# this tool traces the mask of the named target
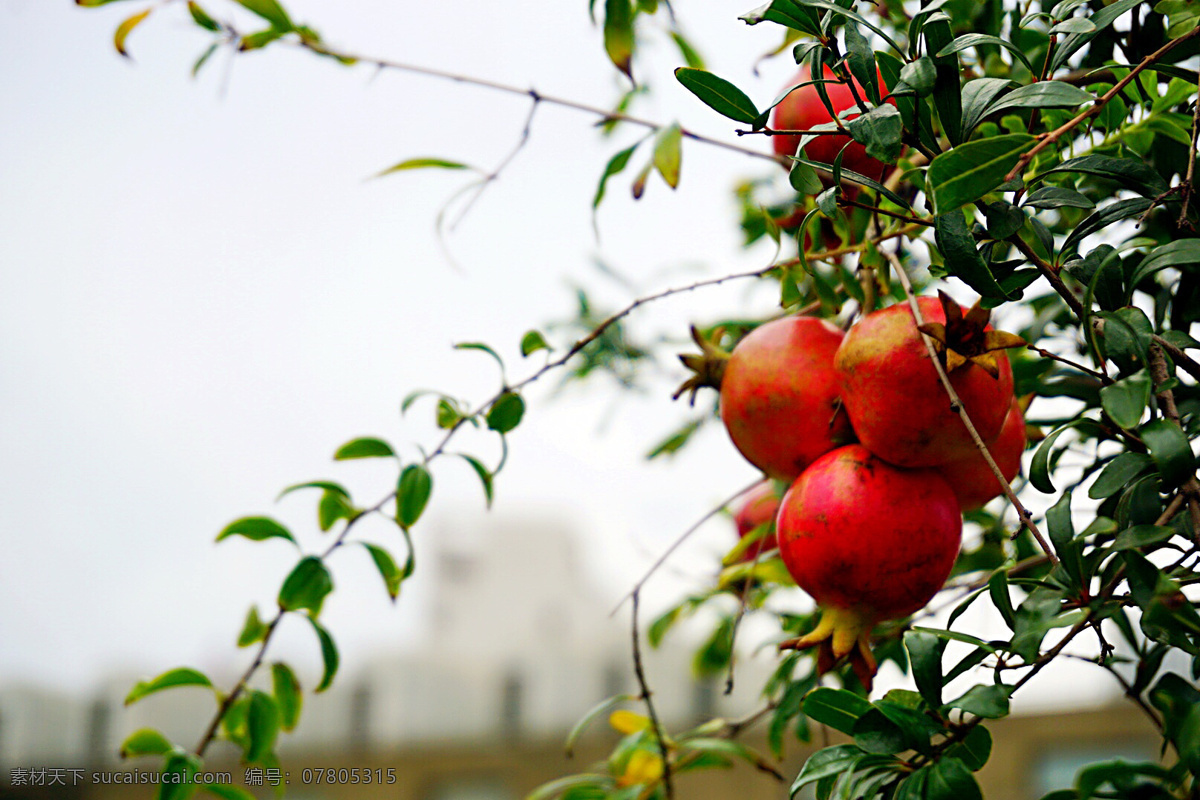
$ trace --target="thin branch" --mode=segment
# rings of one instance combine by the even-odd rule
[[[636,602],[638,594],[652,576],[681,545],[703,525],[740,497],[753,489],[762,482],[762,478],[756,478],[752,483],[739,490],[720,504],[709,511],[679,536],[660,556],[628,593],[616,605],[610,615],[615,614],[626,601],[632,599]]]
[[[641,698],[645,703],[658,744],[663,766],[662,778],[667,799],[673,800],[674,792],[672,777],[672,770],[666,736],[652,701],[652,694],[645,675],[641,653],[638,617],[640,591],[636,588],[632,594],[632,654],[636,679],[641,690]]]
[[[1105,374],[1091,369],[1078,363],[1064,357],[1031,344],[1027,344],[1027,349],[1031,350],[1046,358],[1062,363],[1087,374],[1100,380],[1106,384],[1110,384],[1113,382],[1111,378]]]
[[[600,117],[605,121],[620,121],[657,131],[666,126],[659,123],[560,97],[543,94],[531,88],[523,88],[490,80],[408,63],[373,57],[356,55],[335,50],[322,43],[301,39],[293,44],[321,55],[368,64],[380,69],[388,69],[437,78],[505,93],[532,97],[535,101],[572,109]],[[684,137],[713,146],[761,159],[779,161],[777,156],[702,135],[687,129],[680,129]]]
[[[525,147],[531,135],[532,124],[541,99],[537,93],[531,92],[533,101],[525,121],[519,140],[514,147],[494,170],[483,179],[472,196],[463,206],[455,220],[449,225],[449,231],[453,233],[489,185],[499,178],[503,171]]]
[[[1015,235],[1006,240],[1010,243],[1038,269],[1081,321],[1085,318],[1086,312],[1080,300],[1071,291],[1062,280],[1058,269],[1038,256],[1036,252],[1018,236]]]
[[[1197,228],[1187,217],[1189,204],[1195,192],[1195,170],[1198,140],[1200,136],[1200,93],[1198,93],[1194,106],[1187,170],[1183,185],[1187,188],[1182,191],[1182,207],[1177,223],[1179,227],[1186,227],[1193,231]]]
[[[1004,179],[1009,182],[1020,175],[1038,153],[1057,142],[1060,138],[1073,130],[1089,118],[1099,115],[1105,106],[1143,71],[1160,60],[1175,47],[1195,37],[1200,35],[1200,26],[1168,42],[1153,53],[1147,56],[1122,79],[1093,103],[1089,108],[1051,132],[1040,137],[1038,142],[1018,159],[1017,163]]]
[[[1181,418],[1173,396],[1172,390],[1163,386],[1170,378],[1162,348],[1157,341],[1152,341],[1149,346],[1149,361],[1148,365],[1160,411],[1167,420],[1182,429]],[[1182,485],[1181,492],[1186,498],[1190,516],[1194,541],[1200,546],[1200,484],[1193,472]]]
[[[1039,544],[1052,564],[1057,565],[1059,560],[1046,540],[1033,522],[1032,515],[1018,499],[970,418],[961,399],[952,385],[929,337],[921,333],[921,339],[924,344],[953,408],[958,414],[973,441],[999,483],[1006,497],[1016,510],[1023,526],[1027,529]],[[885,254],[904,289],[917,326],[924,323],[910,280],[897,255],[889,250]]]
[[[1175,364],[1191,375],[1195,379],[1200,380],[1200,364],[1187,355],[1184,351],[1159,335],[1155,334],[1153,339],[1166,353],[1170,355]]]

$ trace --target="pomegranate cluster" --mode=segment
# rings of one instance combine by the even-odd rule
[[[949,296],[917,300],[924,324],[919,327],[907,302],[866,315],[845,333],[824,319],[794,316],[767,322],[750,333],[727,355],[696,335],[705,354],[683,358],[698,374],[684,388],[708,385],[719,387],[721,417],[738,452],[770,478],[790,487],[780,497],[769,482],[752,494],[736,517],[743,537],[774,517],[774,531],[746,552],[752,556],[775,545],[789,573],[822,609],[820,623],[810,634],[781,644],[781,648],[818,648],[818,670],[823,673],[846,660],[868,688],[876,669],[869,638],[877,622],[909,616],[927,604],[948,578],[960,548],[963,512],[977,509],[1003,491],[942,386],[922,334],[928,336],[964,408],[1008,482],[1016,477],[1025,445],[1024,415],[1014,398],[1012,371],[1004,349],[1022,343],[1019,337],[989,329],[987,311],[976,306],[965,313]]]

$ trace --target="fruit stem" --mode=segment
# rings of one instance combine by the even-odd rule
[[[977,448],[1000,484],[1006,497],[1017,511],[1023,527],[1029,531],[1054,566],[1059,565],[1059,559],[1045,538],[1033,522],[1032,515],[1023,505],[1013,491],[966,411],[964,405],[953,387],[937,353],[932,340],[927,334],[922,333],[921,338],[953,407],[957,412]],[[925,324],[909,278],[896,253],[882,250],[902,285],[918,328]]]

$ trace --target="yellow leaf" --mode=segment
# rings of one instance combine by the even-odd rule
[[[630,711],[621,709],[613,712],[609,718],[610,727],[623,734],[631,734],[645,729],[650,726],[650,721],[647,716]]]
[[[643,784],[653,784],[660,780],[663,774],[663,763],[660,756],[643,750],[638,750],[631,755],[623,775],[618,778],[617,784],[622,787]]]
[[[151,12],[152,8],[148,8],[131,16],[123,21],[117,28],[114,34],[114,44],[116,49],[119,54],[126,57],[130,57],[125,47],[125,42],[128,36],[136,26],[142,22]]]

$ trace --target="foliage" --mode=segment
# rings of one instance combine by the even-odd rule
[[[739,18],[779,41],[772,54],[861,85],[856,119],[835,121],[802,139],[846,132],[889,165],[873,176],[796,155],[783,159],[792,199],[776,202],[783,173],[749,180],[737,192],[747,245],[769,235],[782,256],[763,271],[718,277],[639,298],[614,314],[600,314],[580,291],[575,343],[555,350],[537,329],[523,336],[520,352],[541,365],[512,383],[497,352],[482,342],[459,345],[500,361],[500,381],[493,396],[476,404],[434,392],[414,392],[400,406],[407,413],[428,395],[443,437],[414,461],[378,437],[354,439],[335,450],[337,460],[371,458],[395,475],[395,491],[364,507],[340,484],[319,480],[285,489],[318,489],[316,526],[333,538],[321,553],[301,553],[266,616],[251,608],[236,644],[258,651],[247,675],[225,692],[196,670],[180,668],[134,687],[126,702],[180,685],[211,688],[218,708],[197,746],[190,753],[154,731],[138,730],[122,745],[124,755],[161,754],[166,770],[195,773],[214,739],[232,741],[250,764],[274,764],[277,737],[301,720],[302,688],[286,663],[271,664],[271,692],[250,688],[283,616],[308,619],[326,667],[318,692],[332,685],[339,663],[335,639],[319,622],[323,602],[335,588],[331,557],[349,543],[364,545],[393,601],[416,566],[412,532],[434,496],[435,473],[451,455],[469,464],[490,504],[503,464],[447,449],[465,426],[490,432],[506,456],[508,433],[528,420],[523,390],[552,370],[579,381],[605,371],[628,387],[652,352],[624,337],[623,318],[659,298],[736,279],[774,282],[787,312],[851,318],[911,293],[910,283],[959,281],[1018,324],[1029,349],[1012,355],[1018,393],[1044,409],[1021,496],[1050,495],[1045,513],[1030,513],[1015,493],[968,517],[973,532],[943,596],[955,607],[943,629],[916,619],[882,625],[875,633],[877,653],[910,674],[917,691],[894,689],[873,700],[847,669],[823,684],[808,653],[785,653],[762,692],[763,709],[745,721],[711,720],[686,731],[665,731],[640,668],[637,585],[632,593],[634,654],[644,713],[618,709],[608,719],[621,738],[602,764],[538,788],[533,798],[673,797],[675,774],[743,762],[770,774],[792,738],[808,742],[814,724],[842,733],[846,742],[818,750],[792,779],[792,794],[811,784],[819,798],[979,798],[975,775],[991,754],[987,721],[1007,715],[1021,688],[1067,652],[1111,674],[1134,705],[1163,732],[1164,764],[1105,762],[1088,766],[1054,799],[1195,797],[1200,776],[1200,620],[1193,597],[1200,575],[1200,492],[1192,443],[1200,432],[1200,365],[1187,353],[1200,347],[1189,331],[1200,315],[1200,239],[1196,235],[1195,157],[1200,111],[1197,102],[1198,5],[1180,0],[1065,0],[1052,4],[936,0],[923,6],[838,0],[772,0]],[[639,126],[649,133],[599,166],[594,208],[606,199],[605,186],[641,157],[632,192],[638,198],[652,173],[677,186],[683,142],[720,145],[771,158],[732,139],[771,136],[770,111],[782,98],[759,99],[709,70],[666,0],[591,0],[598,42],[630,87],[611,109],[570,106],[600,118],[604,130]],[[813,629],[813,616],[779,611],[767,600],[790,581],[772,551],[747,562],[744,542],[731,552],[709,591],[689,597],[650,623],[646,639],[655,646],[679,620],[702,608],[726,608],[694,659],[697,671],[712,674],[729,667],[742,614],[773,620],[781,640]],[[364,60],[331,48],[274,0],[230,0],[221,14],[188,0],[187,18],[213,37],[196,70],[221,46],[240,53],[287,42],[349,66]],[[726,141],[626,116],[639,94],[640,44],[663,31],[680,55],[676,80],[714,114],[731,120]],[[989,642],[954,626],[967,606],[991,605],[1009,631]],[[297,541],[290,531],[266,516],[232,522],[216,537]],[[394,521],[402,552],[355,538],[357,522],[370,514]],[[428,168],[471,173],[477,190],[496,176],[442,158],[408,158],[380,174]],[[665,422],[669,434],[650,456],[679,452],[712,414]],[[133,29],[171,3],[140,8],[118,25],[113,44],[125,56]],[[712,323],[702,337],[731,348],[755,321]],[[764,724],[771,755],[752,750],[737,738],[752,725]],[[980,682],[954,698],[946,685],[982,666]],[[490,88],[550,104],[567,101],[476,79]],[[375,67],[436,73],[372,58]],[[1179,653],[1191,658],[1191,670],[1178,671]],[[584,720],[613,710],[617,697]],[[119,0],[76,0],[95,7]]]

